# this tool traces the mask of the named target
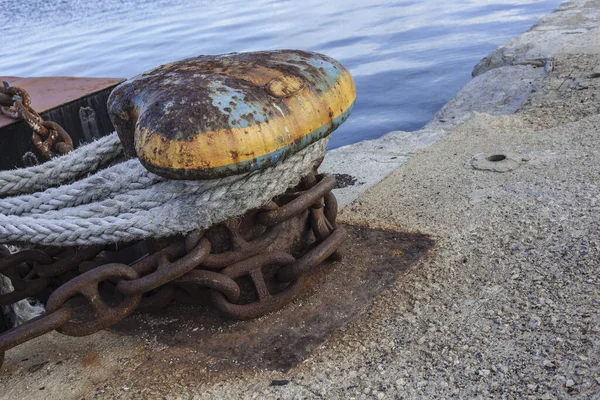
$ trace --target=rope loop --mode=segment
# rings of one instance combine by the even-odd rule
[[[214,180],[194,181],[169,180],[150,173],[137,159],[123,160],[123,148],[114,134],[37,166],[18,170],[0,172],[0,196],[14,195],[0,200],[0,243],[22,243],[55,246],[84,246],[101,245],[164,237],[206,229],[213,225],[242,215],[250,210],[265,207],[275,197],[298,185],[302,178],[312,173],[325,155],[328,138],[320,140],[274,165],[261,170]],[[71,144],[53,123],[45,122],[44,126],[53,133],[42,143]],[[330,179],[324,178],[318,187],[330,186]]]

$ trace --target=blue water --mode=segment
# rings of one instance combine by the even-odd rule
[[[0,75],[47,76],[130,77],[161,64],[196,55],[285,48],[295,48],[321,52],[338,59],[351,70],[357,83],[358,99],[352,116],[333,136],[330,147],[376,138],[392,130],[416,130],[422,126],[469,80],[472,67],[497,46],[525,31],[541,17],[558,6],[562,0],[420,0],[329,0],[325,1],[225,0],[220,1],[112,0],[0,0],[0,13],[4,22],[0,25]]]

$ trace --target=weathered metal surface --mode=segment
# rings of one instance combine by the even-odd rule
[[[11,85],[23,88],[31,95],[31,105],[33,109],[40,113],[43,119],[54,121],[64,128],[72,138],[74,147],[82,143],[101,137],[114,131],[106,106],[106,102],[110,91],[124,79],[102,78],[67,78],[59,77],[29,78],[1,77]],[[34,155],[35,147],[31,141],[33,130],[24,120],[15,120],[0,114],[0,149],[11,149],[0,153],[0,170],[26,167],[36,162]],[[12,96],[9,105],[12,104]]]
[[[330,190],[335,184],[329,176],[310,174],[293,190],[275,199],[268,205],[204,231],[191,232],[187,236],[148,241],[149,254],[137,260],[126,253],[140,244],[124,244],[80,249],[72,248],[52,248],[28,249],[12,254],[0,245],[0,272],[10,279],[15,289],[12,293],[0,294],[0,304],[8,305],[27,297],[34,297],[46,303],[46,315],[27,324],[0,334],[0,354],[14,346],[53,330],[72,336],[88,335],[113,325],[140,307],[147,310],[161,308],[173,301],[212,301],[213,305],[230,318],[244,319],[253,318],[282,308],[296,297],[303,289],[302,274],[309,272],[340,247],[345,236],[343,228],[335,226]],[[271,212],[280,217],[275,225],[267,226],[261,223]],[[286,268],[284,281],[278,278],[280,268]],[[313,210],[324,208],[323,212],[313,215]]]
[[[279,51],[202,56],[164,65],[134,78],[118,86],[111,94],[108,105],[111,118],[129,156],[137,156],[150,171],[172,179],[210,179],[251,171],[272,165],[334,131],[350,115],[356,96],[354,82],[349,72],[338,62],[324,55],[300,51],[283,50]]]
[[[16,120],[23,119],[30,126],[33,131],[32,142],[38,155],[47,160],[59,155],[63,155],[69,152],[73,149],[72,137],[58,124],[52,121],[46,121],[31,107],[31,99],[27,91],[21,88],[14,86],[9,86],[7,82],[3,82],[3,87],[0,87],[0,93],[11,96],[14,102],[9,107],[1,106],[0,111],[4,114]]]
[[[122,78],[85,78],[63,77],[37,77],[33,78],[11,77],[2,77],[9,85],[19,87],[27,91],[31,96],[31,105],[38,113],[45,113],[49,111],[102,91],[106,89],[111,89],[125,80]],[[6,116],[0,114],[0,128],[16,123],[18,122]]]

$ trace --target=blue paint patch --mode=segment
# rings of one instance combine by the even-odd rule
[[[325,137],[327,133],[331,128],[331,124],[328,123],[323,125],[315,130],[300,138],[298,144],[288,145],[268,154],[260,156],[250,160],[218,167],[210,170],[220,176],[224,171],[229,171],[237,174],[238,173],[261,169],[273,165],[286,158],[286,157],[303,149],[309,145]],[[337,129],[349,116],[354,108],[355,102],[353,102],[345,111],[333,120],[333,130]]]
[[[209,83],[208,87],[211,91],[212,105],[216,107],[225,115],[229,115],[228,120],[228,124],[233,128],[246,128],[250,126],[247,116],[252,115],[256,123],[263,123],[266,119],[261,110],[254,108],[252,102],[245,102],[241,100],[247,96],[247,94],[232,88],[226,85],[219,79]],[[229,104],[234,103],[235,105]]]

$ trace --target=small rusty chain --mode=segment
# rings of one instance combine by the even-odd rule
[[[16,119],[23,118],[33,130],[32,142],[38,153],[47,160],[57,156],[65,154],[73,150],[73,143],[69,134],[58,124],[52,121],[46,121],[31,107],[31,99],[28,93],[23,89],[9,85],[3,81],[3,85],[0,89],[0,111],[11,118]]]
[[[339,260],[338,250],[346,238],[347,232],[336,224],[337,202],[331,191],[337,182],[333,176],[311,174],[295,189],[279,197],[261,209],[250,212],[240,219],[231,220],[202,232],[193,232],[184,237],[148,242],[149,254],[129,264],[111,262],[110,257],[132,249],[135,245],[112,247],[26,249],[11,255],[6,249],[0,251],[0,272],[11,280],[15,291],[0,295],[0,305],[8,305],[31,296],[46,301],[46,314],[0,334],[0,366],[6,350],[54,330],[70,336],[85,336],[112,326],[137,309],[157,309],[175,301],[195,301],[203,290],[214,306],[227,316],[238,319],[251,319],[282,308],[301,293],[303,276],[328,259]],[[289,227],[298,221],[298,233]],[[297,239],[306,237],[306,231],[310,239]]]

